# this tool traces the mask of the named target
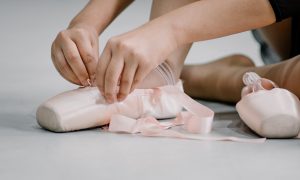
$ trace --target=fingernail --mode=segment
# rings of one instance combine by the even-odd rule
[[[118,95],[118,100],[119,102],[124,100],[125,99],[125,95],[121,94]]]
[[[90,79],[87,79],[87,83],[90,88],[92,86],[91,81]]]
[[[82,86],[86,87],[87,85],[88,87],[88,82],[87,81],[83,81],[81,82]]]
[[[112,97],[110,95],[106,95],[105,98],[107,102],[107,103],[112,104],[114,102]]]
[[[107,103],[112,104],[113,103],[111,98],[105,97],[107,98],[105,98]]]
[[[94,73],[92,76],[91,74],[90,81],[93,87],[94,86],[97,84],[95,82],[96,78]]]

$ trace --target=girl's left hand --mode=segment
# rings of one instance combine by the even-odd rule
[[[155,68],[166,59],[169,54],[176,48],[176,43],[169,28],[168,28],[151,22],[139,28],[129,32],[112,38],[108,41],[104,50],[100,57],[96,71],[96,84],[108,103],[111,103],[124,100],[130,92],[132,92],[141,81]],[[119,89],[116,88],[119,84]]]

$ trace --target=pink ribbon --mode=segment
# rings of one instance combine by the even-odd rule
[[[157,95],[153,97],[161,95],[161,93],[166,93],[176,100],[180,104],[187,110],[179,113],[173,121],[165,122],[160,122],[152,116],[147,116],[137,119],[130,118],[123,115],[112,115],[109,126],[108,130],[111,132],[136,134],[139,133],[144,136],[154,136],[167,137],[187,139],[199,140],[218,141],[228,141],[245,142],[260,143],[265,142],[265,138],[254,139],[236,138],[238,137],[226,136],[215,137],[204,135],[211,132],[214,114],[212,110],[205,106],[197,102],[184,93],[178,89],[171,86],[165,86],[160,88],[156,88],[154,92]],[[187,134],[170,129],[175,126],[182,126],[184,130],[188,132]],[[194,136],[197,134],[201,134],[201,136]],[[153,103],[155,103],[155,99],[153,99]]]

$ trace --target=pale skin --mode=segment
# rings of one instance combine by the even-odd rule
[[[65,79],[71,82],[79,85],[88,86],[87,79],[95,79],[96,68],[99,56],[99,52],[98,37],[113,20],[118,14],[132,2],[131,0],[121,0],[123,1],[115,0],[91,0],[86,6],[70,23],[69,27],[65,30],[59,32],[52,45],[51,52],[53,62],[56,68]]]
[[[165,61],[170,65],[174,72],[176,78],[179,78],[184,60],[192,42],[216,38],[248,30],[266,26],[275,22],[275,16],[268,0],[257,0],[253,1],[245,0],[213,0],[187,1],[176,0],[154,1],[152,6],[151,19],[149,22],[127,33],[111,38],[106,45],[98,61],[98,37],[115,17],[131,2],[130,0],[120,1],[116,0],[110,1],[91,0],[87,6],[72,20],[68,29],[59,33],[52,46],[52,58],[56,68],[64,78],[74,83],[87,86],[87,78],[95,82],[101,92],[109,103],[123,100],[131,92],[143,82],[145,78],[156,66]],[[236,100],[238,96],[236,92],[232,92],[234,97],[224,98],[220,98],[220,100],[229,101]],[[208,95],[199,95],[209,99],[218,99],[214,94]],[[233,86],[240,88],[240,84]],[[116,92],[119,84],[120,90]],[[239,76],[234,75],[237,79]]]

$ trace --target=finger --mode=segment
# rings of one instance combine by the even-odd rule
[[[75,42],[77,46],[82,59],[85,66],[87,70],[89,77],[89,79],[93,79],[93,77],[95,74],[97,63],[98,53],[96,53],[96,50],[93,50],[98,47],[93,47],[91,41],[86,36],[82,36],[78,41],[78,38],[73,40]]]
[[[91,40],[91,44],[93,48],[94,52],[96,55],[97,59],[95,60],[98,60],[99,54],[99,42],[98,38],[92,38]]]
[[[117,87],[118,81],[121,74],[124,66],[124,62],[122,58],[122,57],[114,55],[113,55],[111,60],[107,68],[105,75],[104,89],[105,99],[106,99],[108,103],[112,103],[116,101]]]
[[[72,41],[70,40],[62,46],[62,50],[66,59],[72,70],[76,76],[80,81],[83,86],[87,86],[89,85],[87,81],[87,79],[89,79],[88,73],[82,60],[77,48],[76,44]]]
[[[125,63],[122,74],[120,82],[120,87],[119,92],[117,97],[119,102],[125,99],[130,92],[135,75],[138,66],[139,65],[135,63],[131,63],[134,61],[130,61],[129,63]]]
[[[97,65],[99,57],[99,42],[98,38],[94,38],[93,40],[92,38],[92,45],[94,52],[94,53],[96,57],[96,66],[95,70],[94,75],[91,76],[92,85],[93,84],[95,84],[95,79],[96,75],[95,77]]]
[[[62,77],[63,77],[67,80],[75,84],[80,84],[80,82],[72,70],[68,63],[67,63],[62,51],[62,49],[58,48],[60,49],[53,48],[52,51],[52,60],[54,65]]]
[[[103,51],[99,59],[98,64],[96,70],[96,84],[99,90],[104,97],[104,84],[105,74],[109,63],[111,59],[111,52],[110,48],[106,45],[106,46]]]
[[[140,66],[140,64],[137,68],[133,82],[131,88],[130,93],[144,80],[146,76],[150,73],[151,69],[144,66]]]

